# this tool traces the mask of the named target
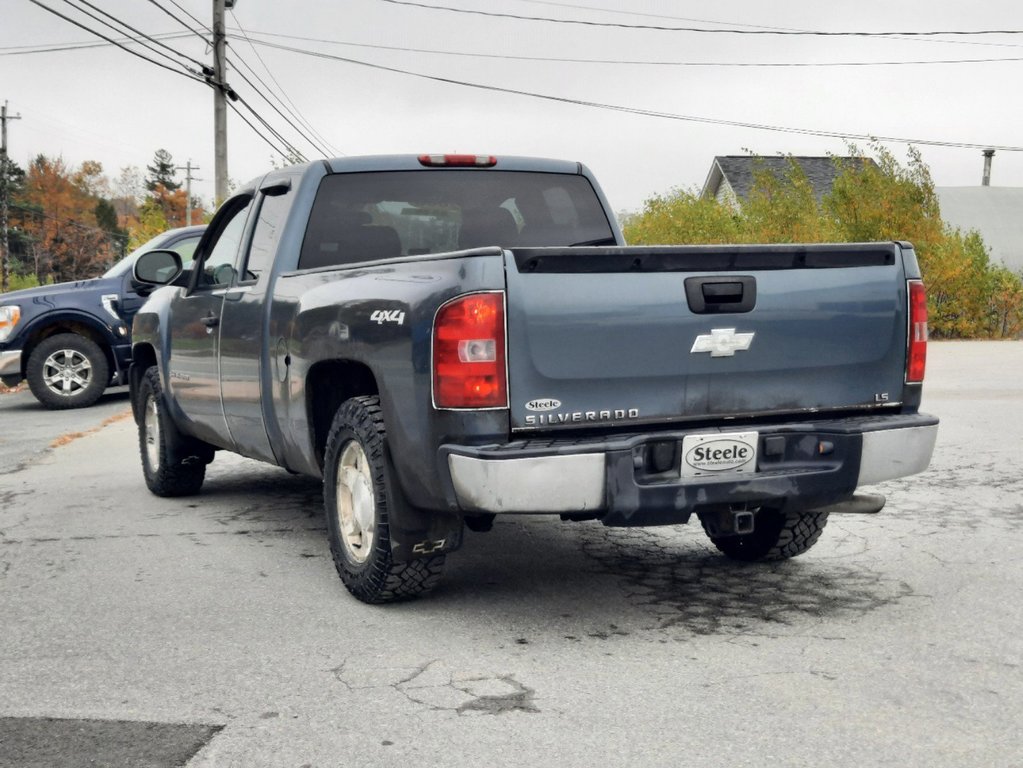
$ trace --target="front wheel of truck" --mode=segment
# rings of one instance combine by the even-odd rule
[[[707,522],[700,518],[705,531],[715,547],[729,558],[744,561],[780,561],[803,554],[817,542],[827,522],[828,511],[786,512],[781,509],[763,506],[759,508],[754,517],[754,530],[748,534],[717,536],[712,534]]]
[[[393,561],[389,528],[389,514],[397,502],[392,487],[394,481],[386,450],[386,431],[378,397],[355,397],[343,403],[334,418],[327,441],[324,474],[324,493],[327,527],[332,557],[342,582],[354,596],[365,603],[378,604],[412,598],[429,592],[440,582],[445,556],[439,555],[404,561]]]
[[[137,403],[139,445],[144,477],[149,490],[157,496],[168,497],[191,495],[198,493],[204,481],[207,462],[212,459],[212,447],[182,435],[178,430],[167,412],[157,367],[153,366],[145,371],[140,383]]]

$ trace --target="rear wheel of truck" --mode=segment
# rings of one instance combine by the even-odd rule
[[[30,354],[26,368],[26,377],[33,395],[46,407],[52,409],[70,409],[92,405],[104,392],[110,380],[110,371],[108,359],[100,346],[87,337],[74,333],[60,333],[43,340]]]
[[[168,497],[192,495],[198,493],[204,481],[207,463],[212,457],[212,448],[197,440],[181,435],[167,412],[157,367],[153,366],[145,371],[139,386],[137,413],[140,454],[146,486],[157,496]]]
[[[827,522],[828,513],[820,511],[801,512],[784,512],[780,509],[765,506],[756,511],[754,529],[751,533],[743,535],[713,536],[709,531],[706,523],[701,519],[705,531],[713,544],[723,553],[730,558],[743,561],[778,561],[797,556],[809,550],[818,540]]]
[[[393,561],[388,520],[389,513],[396,501],[392,486],[394,481],[386,450],[386,432],[378,397],[357,397],[344,402],[335,416],[328,436],[324,472],[324,493],[327,528],[332,556],[339,575],[348,590],[361,601],[372,604],[386,603],[418,596],[431,591],[441,579],[445,556],[441,555],[405,561]]]

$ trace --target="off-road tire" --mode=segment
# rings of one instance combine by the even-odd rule
[[[110,381],[109,361],[100,346],[90,339],[77,333],[60,333],[44,339],[30,354],[26,368],[26,376],[30,389],[38,401],[47,408],[57,410],[86,407],[95,403],[106,389]]]
[[[198,494],[204,480],[207,464],[212,455],[212,449],[200,441],[181,435],[167,412],[158,370],[155,365],[145,371],[140,383],[136,408],[141,461],[146,485],[153,494],[163,497],[174,497]]]
[[[776,561],[788,559],[804,553],[816,543],[827,523],[828,515],[827,511],[785,512],[775,508],[762,507],[755,513],[755,527],[751,534],[713,537],[704,523],[704,530],[716,548],[730,558],[743,561]]]
[[[389,529],[389,513],[398,502],[393,489],[394,480],[387,453],[385,424],[377,397],[355,397],[344,402],[335,415],[328,435],[324,471],[324,495],[327,529],[332,557],[339,576],[350,593],[364,603],[378,604],[414,598],[430,592],[441,580],[445,558],[443,554],[400,562],[393,559]]]

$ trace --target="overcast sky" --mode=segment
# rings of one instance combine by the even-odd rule
[[[862,0],[858,2],[705,0],[409,0],[239,0],[227,17],[230,67],[227,81],[250,106],[306,157],[406,152],[460,152],[531,155],[579,160],[595,171],[616,210],[636,210],[653,194],[702,185],[714,155],[753,153],[807,155],[846,154],[846,141],[812,132],[835,133],[1002,147],[994,157],[993,185],[1023,187],[1023,34],[952,36],[828,36],[709,33],[636,27],[694,27],[750,31],[895,32],[1023,30],[1023,5],[1017,0]],[[176,163],[199,165],[193,193],[213,199],[213,91],[171,60],[132,46],[176,71],[159,68],[109,44],[72,51],[34,50],[101,42],[99,38],[27,0],[4,0],[0,27],[0,101],[22,118],[8,123],[8,154],[24,168],[35,155],[62,156],[69,165],[97,159],[113,181],[125,165],[146,169],[158,147],[170,151]],[[123,37],[77,10],[103,11],[149,35],[182,34],[161,42],[196,61],[177,60],[192,68],[211,61],[210,50],[186,25],[208,37],[213,0],[38,0],[42,4],[118,40]],[[276,152],[234,113],[229,113],[229,176],[242,183],[270,168]],[[980,184],[981,148],[920,145],[938,187]],[[1002,61],[854,66],[848,63],[978,60]],[[546,19],[536,20],[442,10],[441,6]],[[904,160],[907,146],[888,140],[885,145]],[[804,133],[756,129],[749,124],[795,129]],[[273,145],[284,143],[260,126]]]

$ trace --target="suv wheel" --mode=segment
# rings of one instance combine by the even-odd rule
[[[62,333],[47,338],[34,349],[29,357],[26,369],[26,376],[32,393],[46,407],[52,409],[70,409],[92,405],[102,395],[110,381],[110,370],[107,358],[102,349],[91,339],[74,333]]]

